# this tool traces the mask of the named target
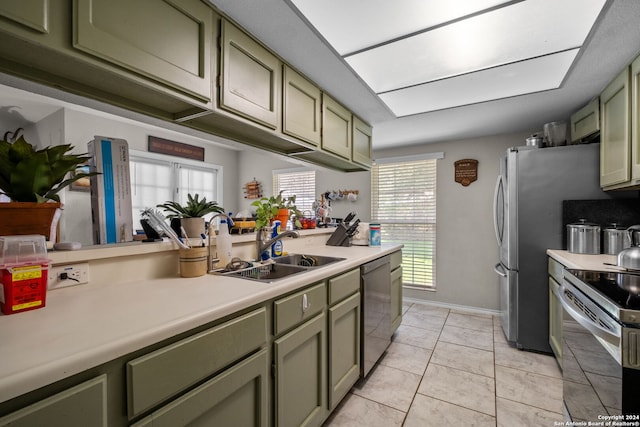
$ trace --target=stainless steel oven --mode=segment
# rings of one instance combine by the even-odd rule
[[[605,423],[609,421],[640,422],[640,298],[638,294],[640,287],[640,276],[628,273],[602,272],[575,270],[566,270],[560,293],[560,298],[564,311],[562,332],[563,340],[562,362],[563,380],[563,399],[566,412],[573,422]]]

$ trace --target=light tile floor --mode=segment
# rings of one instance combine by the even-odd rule
[[[414,303],[405,303],[402,324],[396,333],[387,352],[374,368],[365,382],[355,386],[324,425],[325,427],[358,426],[374,427],[409,426],[551,426],[563,421],[561,372],[552,356],[522,351],[510,347],[505,340],[498,317]]]

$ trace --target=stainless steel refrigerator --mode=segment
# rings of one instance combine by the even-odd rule
[[[503,331],[510,344],[525,350],[551,352],[548,337],[549,304],[547,262],[546,249],[563,249],[562,200],[597,199],[610,198],[599,186],[599,154],[600,144],[591,144],[544,148],[515,147],[506,151],[501,158],[499,175],[494,196],[494,224],[499,247],[500,260],[494,268],[499,277],[500,299],[500,312]]]

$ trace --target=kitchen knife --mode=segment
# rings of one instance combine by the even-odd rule
[[[356,213],[355,212],[351,212],[345,217],[344,221],[347,225],[356,215]]]
[[[360,219],[356,219],[352,225],[347,229],[346,233],[348,237],[351,237],[356,233],[358,225],[359,225],[360,221]]]

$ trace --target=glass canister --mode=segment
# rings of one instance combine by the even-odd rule
[[[371,246],[381,246],[381,228],[379,223],[371,223],[369,227],[369,231],[370,235],[369,244]]]

